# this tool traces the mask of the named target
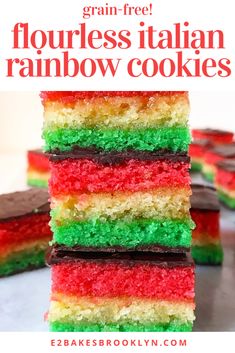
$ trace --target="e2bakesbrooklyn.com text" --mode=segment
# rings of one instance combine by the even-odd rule
[[[80,76],[87,77],[92,77],[98,74],[102,76],[115,76],[124,61],[127,73],[131,77],[155,77],[159,76],[166,77],[226,77],[231,76],[230,59],[225,57],[218,57],[218,51],[224,54],[225,44],[224,32],[219,29],[208,30],[192,29],[188,22],[180,23],[174,23],[170,29],[159,29],[154,26],[147,26],[142,20],[136,28],[136,33],[127,29],[122,29],[118,31],[113,29],[102,30],[94,29],[88,29],[86,23],[80,23],[74,30],[54,30],[32,29],[28,23],[16,23],[12,30],[12,47],[15,51],[30,50],[30,57],[22,57],[6,58],[6,77],[76,77]],[[206,49],[213,49],[216,57],[205,57],[204,53]],[[123,59],[119,53],[123,51],[129,50],[128,59]],[[98,57],[101,51],[107,53],[112,52],[112,57]],[[87,51],[97,51],[97,56],[87,57]],[[162,51],[167,49],[168,57],[162,57]],[[115,48],[118,53],[120,57],[115,57]],[[139,57],[132,54],[141,53]],[[148,55],[143,58],[143,52]]]

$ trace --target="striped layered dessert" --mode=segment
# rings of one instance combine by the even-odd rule
[[[210,141],[206,139],[198,139],[200,140],[194,139],[191,143],[189,147],[189,153],[191,160],[191,171],[195,172],[199,172],[203,169],[204,159],[205,154],[208,149],[212,147],[212,145]]]
[[[234,134],[232,131],[228,131],[217,129],[208,128],[204,128],[202,129],[192,129],[192,135],[193,139],[200,140],[208,140],[211,144],[216,145],[224,144],[228,144],[232,143],[234,138]]]
[[[158,254],[137,252],[127,253],[99,253],[71,251],[65,248],[55,247],[52,251],[50,262],[52,269],[52,284],[51,303],[48,316],[51,331],[87,332],[92,331],[139,331],[143,332],[164,331],[191,331],[194,318],[194,264],[185,254],[174,255],[170,254],[162,256]]]
[[[196,226],[193,232],[192,241],[192,257],[197,264],[210,265],[220,265],[223,260],[223,252],[220,235],[220,208],[215,188],[203,185],[196,184],[191,186],[193,193],[191,199],[191,215]]]
[[[70,151],[77,148],[94,148],[109,151],[124,151],[128,149],[132,149],[142,151],[155,151],[161,149],[165,149],[175,152],[186,152],[190,141],[190,136],[187,124],[189,113],[189,107],[188,94],[184,92],[113,92],[115,91],[105,92],[42,92],[41,96],[44,107],[44,124],[43,135],[45,142],[45,147],[46,151]]]
[[[35,187],[47,187],[48,185],[48,180],[50,175],[49,166],[49,160],[48,156],[44,153],[43,153],[42,149],[36,149],[34,150],[29,150],[27,153],[27,185]]]
[[[52,267],[52,294],[48,318],[51,331],[191,331],[194,316],[194,270],[192,262],[185,253],[190,248],[193,223],[190,216],[190,197],[191,193],[189,172],[190,162],[187,152],[190,139],[188,125],[189,105],[187,92],[43,92],[41,96],[44,107],[44,130],[45,148],[50,154],[50,172],[49,190],[51,201],[51,226],[53,233],[52,250],[50,260]]]
[[[42,96],[44,107],[44,135],[47,150],[53,153],[50,159],[51,170],[50,189],[52,205],[52,217],[51,226],[54,234],[53,243],[71,247],[108,250],[150,250],[182,252],[190,248],[192,223],[190,218],[189,207],[190,187],[188,147],[189,141],[189,130],[187,125],[189,110],[188,96],[186,92],[43,92]]]
[[[48,223],[50,219],[49,210],[48,193],[43,189],[38,188],[14,193],[0,195],[0,277],[5,276],[40,267],[45,266],[45,252],[52,237],[51,231]]]
[[[217,169],[217,163],[224,160],[231,159],[235,159],[235,143],[230,143],[232,144],[223,144],[210,149],[205,153],[204,158],[204,163],[202,171],[202,173],[206,180],[213,182],[214,180]]]
[[[190,217],[190,196],[189,157],[183,154],[171,154],[164,152],[149,153],[149,152],[130,151],[123,153],[88,151],[77,150],[76,154],[51,155],[51,170],[50,189],[52,213],[51,225],[54,235],[52,242],[70,247],[109,250],[151,250],[181,252],[189,249],[191,242],[191,231],[193,224]]]
[[[227,206],[232,209],[235,209],[235,156],[234,159],[224,160],[217,163],[217,170],[215,180],[215,184],[217,191],[219,199]]]

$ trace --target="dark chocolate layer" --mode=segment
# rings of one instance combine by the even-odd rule
[[[9,220],[13,218],[24,216],[29,214],[48,213],[50,212],[49,195],[47,190],[39,188],[32,188],[32,189],[0,195],[0,222],[3,221]]]
[[[171,161],[176,162],[180,161],[185,163],[189,163],[190,159],[187,153],[173,153],[167,150],[159,150],[155,152],[142,151],[132,150],[128,150],[120,152],[116,151],[109,152],[105,152],[94,148],[80,148],[76,147],[70,152],[61,152],[57,150],[50,154],[50,161],[60,161],[66,159],[90,159],[104,165],[113,165],[120,164],[132,159],[137,160],[144,161],[167,160]]]
[[[213,135],[224,135],[231,134],[234,132],[223,130],[217,129],[205,128],[203,129],[193,129],[193,131],[197,131],[203,133]]]
[[[49,158],[50,155],[46,152],[42,151],[44,150],[39,148],[38,149],[28,150],[29,153],[35,153],[33,154],[43,155]]]
[[[191,248],[181,247],[171,247],[156,245],[152,245],[140,246],[133,248],[129,248],[120,246],[104,247],[84,247],[78,246],[68,247],[64,245],[59,244],[55,244],[53,248],[57,248],[61,250],[75,252],[79,251],[80,252],[94,252],[98,253],[101,252],[105,253],[124,252],[134,252],[138,251],[145,252],[150,252],[169,253],[173,253],[177,254],[184,253],[191,250],[189,249]]]
[[[207,139],[195,139],[190,143],[193,145],[198,145],[204,147],[212,147],[212,143]]]
[[[231,159],[227,160],[223,160],[218,162],[217,164],[218,168],[234,173],[235,173],[235,159]]]
[[[211,151],[212,153],[220,156],[224,158],[235,158],[235,143],[233,143],[229,144],[218,145],[215,147],[210,149],[210,153]]]
[[[28,150],[28,152],[31,152],[37,154],[44,154],[43,150],[39,148],[38,149]]]
[[[204,185],[197,184],[193,184],[192,186],[191,207],[192,210],[208,210],[219,211],[220,207],[216,192],[216,190],[212,187]]]
[[[82,261],[95,262],[122,262],[130,264],[134,264],[138,262],[145,263],[153,263],[159,265],[157,266],[168,268],[182,266],[193,266],[193,261],[189,253],[179,254],[167,253],[143,252],[139,251],[113,252],[107,252],[77,251],[71,250],[67,247],[54,246],[48,251],[47,258],[47,264],[51,265],[68,262]]]

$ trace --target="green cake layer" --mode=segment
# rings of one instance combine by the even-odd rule
[[[45,265],[45,250],[36,251],[34,250],[29,250],[25,251],[21,251],[11,255],[11,256],[7,258],[5,262],[0,262],[0,277],[1,277],[20,272],[27,270],[44,267]]]
[[[45,180],[33,179],[29,179],[27,180],[27,184],[28,186],[37,187],[41,187],[45,188],[49,185],[48,184]]]
[[[70,151],[72,146],[76,145],[84,148],[93,146],[94,147],[109,151],[110,150],[123,151],[121,150],[131,149],[151,151],[161,149],[167,149],[173,151],[187,151],[190,140],[190,134],[188,128],[182,127],[184,128],[173,127],[175,128],[142,129],[136,130],[127,130],[109,129],[105,130],[93,129],[70,129],[44,130],[43,137],[45,140],[45,151],[51,151],[58,149],[61,151]]]
[[[145,245],[158,245],[170,247],[190,247],[191,243],[191,230],[193,227],[193,223],[189,220],[166,220],[162,221],[154,220],[146,220],[142,219],[129,222],[121,220],[115,221],[107,221],[103,222],[99,220],[92,220],[80,222],[72,221],[68,221],[62,225],[58,226],[52,221],[51,226],[54,233],[54,243],[62,244],[70,247],[78,245],[84,247],[101,247],[120,246],[130,248]]]
[[[192,246],[191,254],[196,264],[202,264],[206,265],[206,264],[210,265],[211,264],[216,265],[220,265],[223,261],[223,250],[221,245],[214,245],[210,244],[212,245],[202,246]]]
[[[214,179],[214,174],[211,172],[206,172],[202,171],[204,172],[202,173],[204,178],[208,181],[212,183],[213,183]]]
[[[186,323],[184,324],[173,321],[169,323],[159,323],[146,325],[140,324],[119,324],[121,325],[115,324],[90,324],[92,323],[86,324],[87,323],[81,324],[66,323],[58,322],[54,322],[50,324],[50,331],[57,332],[188,332],[192,331],[192,323]]]
[[[202,164],[200,163],[191,161],[191,171],[194,172],[200,172],[202,169]]]
[[[230,197],[226,194],[220,190],[217,190],[218,197],[220,201],[221,201],[227,206],[230,208],[234,209],[235,207],[235,198],[232,198]]]

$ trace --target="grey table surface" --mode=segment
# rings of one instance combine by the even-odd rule
[[[224,261],[223,266],[197,266],[196,271],[196,319],[194,327],[194,331],[235,331],[235,213],[222,208],[221,226],[222,240],[224,251]],[[6,278],[0,279],[0,331],[47,331],[48,327],[43,318],[48,308],[49,303],[50,285],[50,269],[43,269],[16,275]],[[194,180],[200,181],[199,177],[194,178]]]

